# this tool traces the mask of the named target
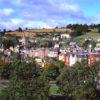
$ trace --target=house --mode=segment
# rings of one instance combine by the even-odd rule
[[[75,47],[77,45],[76,42],[70,42],[69,45],[71,47]]]
[[[72,66],[78,61],[77,56],[76,54],[70,54],[69,59],[69,66]]]
[[[59,41],[59,37],[57,36],[58,37],[53,37],[53,41]]]
[[[98,42],[100,42],[100,39],[97,39]]]
[[[58,49],[56,47],[55,49],[51,49],[49,53],[48,52],[48,57],[51,58],[57,58],[58,56]]]
[[[59,48],[59,44],[55,44],[54,47],[55,48]]]
[[[19,49],[20,60],[23,60],[21,61],[25,60],[26,57],[27,59],[27,50],[25,46],[20,46]]]
[[[96,45],[95,49],[96,51],[100,51],[100,43],[99,41]]]
[[[14,50],[13,48],[14,52],[19,52],[19,45],[15,46],[17,47],[14,47]]]
[[[59,54],[58,60],[63,61],[65,64],[66,62],[66,55],[64,54]]]
[[[38,57],[42,59],[47,56],[48,56],[48,55],[50,52],[50,50],[46,48],[45,49],[43,48],[38,48],[36,49],[31,49],[27,51],[27,55],[30,57]]]
[[[3,54],[4,52],[3,57],[5,62],[9,62],[10,60],[11,54],[11,50],[9,49],[8,49],[4,50]]]
[[[90,54],[86,51],[87,52],[83,51],[79,52],[81,51],[77,52],[77,61],[80,62],[85,59],[87,60],[89,55]]]
[[[96,53],[91,53],[88,58],[88,64],[90,65],[96,61],[100,61],[100,54]]]
[[[69,55],[63,54],[59,54],[58,60],[62,61],[67,65],[69,65]]]
[[[20,39],[19,38],[19,43],[22,45],[26,45],[26,40],[24,36]]]
[[[38,63],[42,63],[43,62],[41,58],[37,57],[36,56],[35,61]]]
[[[11,49],[9,50],[14,51],[14,48],[12,46],[8,48]]]
[[[70,39],[71,38],[70,34],[61,34],[60,38],[61,36],[61,40],[63,38]]]
[[[65,64],[71,66],[75,64],[78,60],[77,55],[75,54],[69,53],[67,54],[60,54],[59,56],[59,60],[63,61]]]

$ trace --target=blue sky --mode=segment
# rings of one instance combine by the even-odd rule
[[[24,27],[33,28],[50,28],[58,26],[66,26],[67,24],[74,23],[80,23],[84,24],[85,23],[89,24],[94,23],[100,23],[100,0],[0,0],[0,28],[15,29],[21,26],[21,27],[26,28]]]

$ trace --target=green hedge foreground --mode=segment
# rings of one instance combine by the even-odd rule
[[[63,94],[63,95],[67,95],[67,96],[71,97],[76,100],[95,100],[96,96],[96,91],[97,93],[96,86],[96,81],[97,81],[96,79],[98,78],[98,74],[100,69],[100,63],[98,62],[95,63],[90,66],[88,66],[85,62],[84,60],[82,63],[77,63],[72,67],[64,68],[64,69],[61,73],[57,79],[57,84],[60,88]]]
[[[8,74],[10,74],[9,78],[10,76],[9,82],[10,80],[9,85],[10,86],[2,90],[0,96],[0,100],[47,100],[49,88],[49,82],[47,78],[47,76],[46,78],[43,74],[42,76],[41,70],[37,65],[35,62],[31,63],[22,62],[16,61],[18,62],[15,62],[11,64],[8,65],[8,66],[10,70],[9,72],[8,70]]]
[[[0,100],[48,100],[48,96],[54,95],[55,96],[62,96],[70,98],[73,100],[96,100],[97,91],[96,87],[99,75],[98,74],[100,71],[100,62],[96,62],[90,66],[89,67],[86,61],[82,61],[81,63],[77,62],[76,64],[71,67],[64,65],[61,61],[49,63],[50,64],[46,64],[44,69],[41,69],[39,65],[37,65],[34,61],[29,63],[17,61],[14,61],[14,62],[7,64],[0,68],[0,77],[1,79],[5,79],[9,81],[7,86],[6,86],[2,89],[0,89]],[[98,99],[99,100],[100,98]]]

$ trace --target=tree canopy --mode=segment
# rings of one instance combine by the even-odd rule
[[[95,79],[98,75],[98,70],[96,69],[100,69],[100,64],[98,63],[95,64],[90,67],[83,62],[81,63],[77,63],[72,67],[67,67],[69,68],[65,67],[64,69],[61,73],[59,77],[57,79],[57,83],[59,87],[60,85],[61,90],[64,95],[70,96],[77,100],[88,100],[86,99],[90,100],[94,98],[95,98],[96,94],[95,81]]]
[[[42,74],[40,69],[35,62],[31,63],[29,63],[17,61],[18,62],[15,62],[10,65],[12,68],[13,69],[10,76],[9,88],[8,86],[5,90],[4,88],[0,96],[0,98],[3,100],[47,100],[49,87],[48,85],[48,81],[47,77],[44,77],[46,76]]]

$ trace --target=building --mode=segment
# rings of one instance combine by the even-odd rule
[[[70,54],[60,54],[59,56],[59,60],[63,61],[65,64],[71,66],[75,64],[78,60],[77,56],[78,55],[74,54],[68,53]]]
[[[70,39],[72,37],[68,34],[61,34],[61,40],[63,38]]]
[[[75,64],[78,60],[77,61],[77,56],[74,54],[70,54],[69,61],[69,66],[71,66]]]
[[[55,37],[53,37],[53,41],[59,41],[59,36]]]
[[[87,60],[89,55],[90,54],[86,51],[87,52],[83,51],[79,52],[81,51],[77,52],[77,58],[78,62],[81,62],[83,60]]]
[[[88,64],[90,65],[96,61],[100,61],[100,54],[96,53],[91,53],[88,58]]]
[[[19,38],[19,43],[22,45],[26,45],[26,40],[24,36],[20,39]]]
[[[99,41],[96,45],[95,49],[96,51],[100,51],[100,43]]]

